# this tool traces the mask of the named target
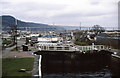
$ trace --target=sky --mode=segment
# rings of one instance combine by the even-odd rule
[[[118,4],[119,0],[0,0],[0,3],[2,11],[0,14],[1,15],[11,15],[15,17],[20,20],[30,22],[40,23],[47,24],[53,25],[52,24],[56,25],[67,26],[80,26],[80,22],[81,24],[81,26],[88,26],[99,25],[105,27],[118,27]]]

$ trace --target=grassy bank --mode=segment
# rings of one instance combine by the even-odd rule
[[[3,40],[3,43],[1,44],[5,44],[8,45],[12,43],[12,41],[10,40]]]
[[[4,78],[7,78],[5,77],[4,76],[12,77],[13,76],[14,77],[18,76],[18,77],[22,76],[23,77],[27,76],[31,76],[32,74],[31,70],[33,69],[34,58],[4,58],[2,61],[2,74],[3,76]],[[20,69],[25,69],[29,72],[19,72]]]

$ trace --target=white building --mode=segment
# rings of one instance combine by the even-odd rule
[[[30,37],[38,37],[40,35],[38,34],[30,34]]]
[[[47,36],[43,37],[38,37],[38,42],[57,42],[63,39],[59,38],[61,37],[56,37]]]

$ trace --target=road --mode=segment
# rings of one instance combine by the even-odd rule
[[[14,45],[14,46],[6,48],[3,50],[2,51],[2,55],[3,57],[7,55],[10,51],[16,47],[16,45]],[[24,41],[22,40],[18,40],[17,42],[17,46],[20,47],[24,44]]]

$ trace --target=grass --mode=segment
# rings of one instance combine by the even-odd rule
[[[4,76],[8,76],[9,77],[14,76],[12,77],[20,76],[24,76],[22,77],[28,76],[32,76],[32,73],[30,72],[31,73],[23,72],[19,72],[20,69],[25,69],[29,71],[30,71],[33,69],[34,59],[35,58],[3,58],[2,61],[2,75],[3,75],[4,78],[7,78],[5,77]]]
[[[16,51],[16,47],[11,50],[12,51]],[[17,46],[18,51],[19,49],[21,48]]]
[[[2,49],[5,49],[6,48],[14,46],[15,44],[11,40],[3,40],[2,45],[4,45],[4,46],[2,46]],[[6,45],[6,46],[5,46]]]
[[[4,44],[8,45],[12,43],[12,41],[8,40],[3,40],[3,44]]]
[[[82,46],[86,46],[89,45],[89,44],[85,42],[75,41],[74,44]]]

